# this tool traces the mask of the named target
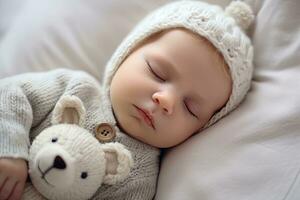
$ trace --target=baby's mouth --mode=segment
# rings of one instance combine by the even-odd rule
[[[139,106],[134,105],[134,106],[137,110],[141,117],[145,122],[148,125],[155,130],[154,120],[153,117],[148,111],[138,107]]]

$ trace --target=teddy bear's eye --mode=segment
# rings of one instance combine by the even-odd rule
[[[56,138],[52,138],[51,142],[53,143],[57,142],[58,138],[54,137]]]
[[[81,178],[84,179],[86,179],[88,177],[88,173],[86,172],[82,172],[81,174]]]

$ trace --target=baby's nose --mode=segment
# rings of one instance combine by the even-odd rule
[[[154,102],[162,108],[164,112],[165,113],[169,115],[173,113],[175,101],[174,102],[174,97],[170,94],[166,92],[156,92],[158,93],[154,93],[152,98]]]

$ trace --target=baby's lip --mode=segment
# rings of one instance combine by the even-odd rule
[[[154,119],[153,117],[150,113],[150,112],[145,109],[139,107],[135,105],[134,106],[139,112],[142,116],[145,122],[155,130]]]

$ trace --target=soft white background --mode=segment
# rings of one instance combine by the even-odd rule
[[[257,16],[256,20],[249,33],[253,40],[255,57],[255,68],[252,87],[246,99],[235,111],[215,125],[190,139],[185,143],[168,151],[162,159],[161,172],[159,178],[156,200],[190,200],[194,199],[211,200],[300,200],[300,194],[300,79],[300,0],[249,0]],[[151,10],[169,0],[150,1],[128,0],[130,1],[113,0],[109,1],[99,0],[0,0],[0,77],[28,71],[40,71],[63,66],[73,68],[86,70],[100,79],[105,64],[116,47],[135,24]],[[212,1],[225,6],[229,1]]]

